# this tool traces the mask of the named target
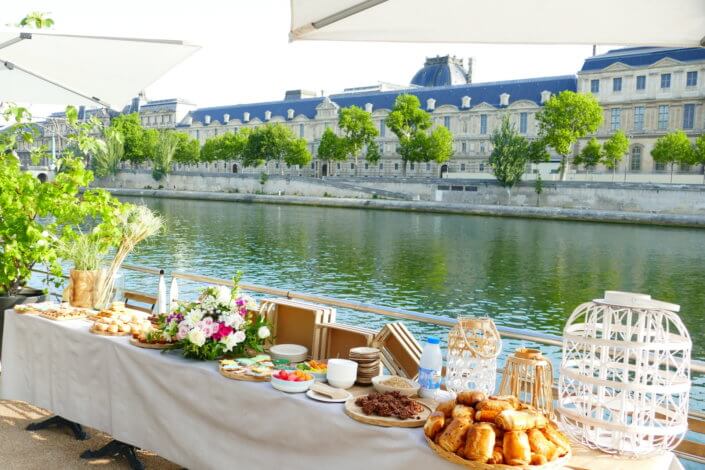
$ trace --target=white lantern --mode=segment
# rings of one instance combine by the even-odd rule
[[[607,291],[604,297],[581,305],[572,313],[564,330],[562,361],[560,370],[558,410],[564,431],[583,444],[606,452],[637,456],[644,456],[675,448],[679,444],[687,430],[690,383],[690,364],[692,341],[678,314],[680,306],[654,300],[647,295]]]
[[[449,333],[446,372],[446,388],[457,393],[466,390],[479,390],[489,394],[493,393],[496,385],[497,369],[497,359],[501,350],[501,338],[492,319],[485,317],[478,318],[460,316],[458,322]]]

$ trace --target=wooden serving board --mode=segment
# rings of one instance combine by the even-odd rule
[[[414,428],[423,426],[430,415],[432,411],[430,406],[419,400],[414,400],[423,406],[423,411],[415,418],[404,420],[394,417],[384,417],[373,415],[366,415],[359,406],[355,404],[356,399],[366,395],[359,395],[349,399],[345,403],[345,413],[353,419],[363,423],[377,426],[388,427]]]
[[[130,338],[130,343],[138,347],[148,349],[162,350],[170,348],[174,345],[172,344],[147,343],[142,342],[138,340],[133,337]]]
[[[74,316],[54,316],[46,314],[46,313],[41,312],[40,311],[39,316],[50,320],[57,321],[65,321],[72,320],[83,319],[87,318],[88,314],[83,313],[85,314]]]
[[[271,376],[260,377],[258,376],[253,376],[224,370],[223,368],[219,366],[219,370],[220,374],[227,378],[234,380],[246,381],[255,382],[267,382],[271,381]]]
[[[455,454],[444,449],[435,443],[429,437],[424,434],[427,443],[439,456],[453,463],[475,470],[556,470],[565,468],[572,456],[570,452],[564,456],[543,465],[517,465],[495,464],[490,464],[467,460]]]
[[[90,332],[97,335],[108,336],[126,336],[131,334],[132,333],[122,332],[113,333],[106,331],[102,331],[95,329],[94,329],[92,325],[89,329]]]

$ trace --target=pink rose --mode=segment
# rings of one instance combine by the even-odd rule
[[[215,341],[219,341],[223,338],[228,336],[234,331],[232,327],[228,326],[223,323],[217,323],[214,325],[216,325],[218,329],[217,330],[212,336]]]

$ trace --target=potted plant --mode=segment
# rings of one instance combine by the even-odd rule
[[[81,234],[76,237],[60,242],[59,249],[61,258],[72,262],[73,266],[69,275],[69,283],[62,297],[74,307],[91,308],[96,305],[98,290],[104,271],[100,269],[107,252],[108,244],[91,234]]]

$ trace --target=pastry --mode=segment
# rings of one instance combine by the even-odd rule
[[[476,412],[475,417],[475,421],[479,421],[483,422],[494,423],[499,414],[500,414],[501,410],[482,410]]]
[[[453,419],[449,425],[444,429],[440,435],[438,442],[439,446],[448,451],[454,453],[462,446],[465,441],[466,435],[472,423],[470,420],[461,418],[457,419]]]
[[[477,405],[481,401],[487,398],[483,392],[479,391],[462,391],[457,396],[457,403],[464,405],[473,407]]]
[[[438,411],[443,412],[446,418],[450,418],[452,416],[452,412],[454,408],[456,405],[456,401],[457,400],[453,399],[441,403],[437,406],[436,411]]]
[[[542,414],[528,411],[506,410],[500,412],[495,421],[498,426],[506,431],[525,431],[534,428],[544,428],[547,424],[547,419]]]
[[[533,454],[532,452],[530,463],[532,465],[543,465],[549,462],[546,456],[538,454]]]
[[[465,458],[469,460],[485,463],[492,458],[495,445],[495,431],[491,425],[484,423],[479,423],[471,426],[468,432],[467,438],[464,451]]]
[[[425,435],[432,439],[443,429],[445,422],[445,413],[438,411],[434,411],[428,418],[424,426],[424,431]]]
[[[110,333],[118,333],[118,329],[119,331],[117,324],[111,324],[110,326],[109,324],[107,331]]]
[[[504,463],[503,448],[501,444],[499,446],[495,446],[493,449],[492,456],[487,462],[489,464],[500,464]]]
[[[504,433],[503,442],[503,454],[506,465],[528,465],[531,460],[531,451],[527,434],[522,431],[509,431]]]
[[[514,409],[513,403],[503,400],[491,399],[487,399],[479,402],[476,406],[476,410],[481,411],[485,410],[488,411],[501,411],[505,410]]]
[[[471,407],[459,404],[454,407],[452,411],[452,418],[464,418],[469,419],[473,421],[474,410]]]
[[[98,323],[94,326],[96,327],[98,331],[102,331],[103,332],[107,331],[108,327],[109,326],[103,323]]]
[[[548,425],[543,428],[542,431],[545,437],[555,445],[558,449],[558,455],[562,456],[568,453],[570,449],[570,444],[567,438],[564,434],[559,431],[553,423],[548,423]]]
[[[555,444],[548,440],[540,430],[536,429],[529,429],[527,433],[531,450],[533,454],[544,456],[549,461],[555,459],[557,452],[557,448]]]
[[[488,397],[492,400],[503,401],[509,402],[514,409],[519,409],[520,405],[520,401],[519,400],[516,396],[512,395],[503,395],[501,396],[492,396]]]

